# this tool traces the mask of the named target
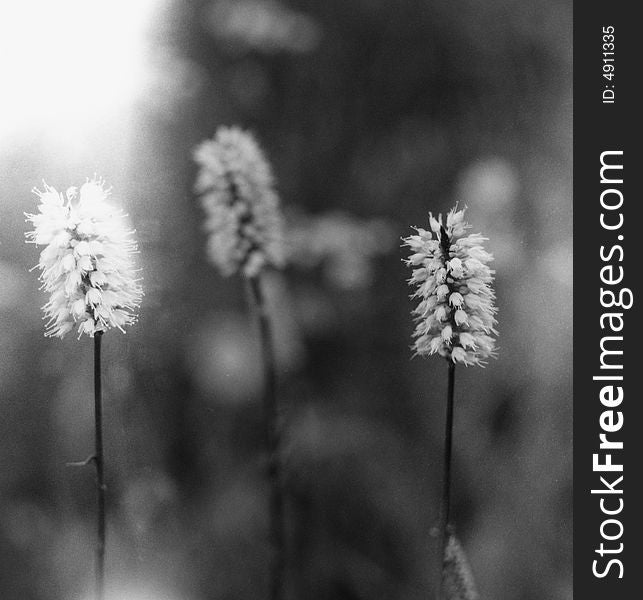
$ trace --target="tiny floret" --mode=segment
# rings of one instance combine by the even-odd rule
[[[283,267],[285,251],[284,246],[283,223],[271,168],[262,151],[252,135],[236,127],[220,127],[212,139],[204,141],[195,149],[194,158],[199,167],[195,190],[200,196],[206,215],[205,227],[209,235],[208,244],[208,256],[223,275],[227,276],[240,272],[249,277],[257,276],[266,266]]]
[[[416,289],[411,296],[419,301],[413,312],[416,322],[414,349],[420,355],[438,354],[454,362],[469,365],[483,365],[488,358],[495,357],[496,318],[495,295],[493,288],[494,272],[487,264],[494,259],[482,246],[486,239],[479,234],[468,234],[469,225],[464,221],[464,210],[458,210],[456,206],[448,213],[445,222],[440,214],[437,218],[429,212],[429,230],[417,228],[416,234],[403,239],[404,245],[410,249],[412,255],[404,262],[413,269],[409,284]]]
[[[109,203],[109,192],[101,179],[92,179],[79,188],[70,187],[64,195],[51,186],[44,184],[44,191],[33,189],[40,201],[38,214],[25,214],[34,229],[26,234],[27,241],[43,247],[38,264],[43,290],[51,295],[43,308],[47,322],[45,336],[63,337],[76,327],[79,337],[84,333],[92,337],[97,332],[102,332],[115,327],[121,330],[136,321],[136,311],[141,302],[142,290],[138,273],[133,262],[133,255],[138,250],[132,231],[126,226],[126,215]]]

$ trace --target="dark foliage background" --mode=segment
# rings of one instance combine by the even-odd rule
[[[271,159],[290,226],[294,264],[267,280],[277,333],[287,495],[289,598],[312,600],[426,600],[434,586],[435,540],[428,533],[437,520],[446,371],[442,360],[410,359],[411,307],[398,239],[458,200],[496,257],[500,357],[485,369],[457,369],[453,517],[484,600],[566,600],[571,598],[571,1],[555,0],[532,2],[460,0],[237,0],[155,1],[143,28],[145,66],[129,101],[106,113],[90,102],[83,105],[90,118],[39,109],[70,106],[89,75],[61,61],[53,67],[53,84],[31,94],[28,117],[16,125],[18,102],[0,116],[0,597],[6,600],[90,599],[94,526],[94,487],[92,471],[64,467],[90,453],[93,442],[91,341],[43,339],[39,308],[45,302],[33,272],[37,250],[23,243],[23,213],[36,207],[29,190],[43,179],[62,190],[97,172],[105,176],[137,227],[146,292],[139,325],[123,336],[117,332],[104,337],[109,517],[108,574],[114,600],[261,600],[267,591],[267,504],[260,401],[261,379],[256,332],[248,314],[242,281],[221,279],[205,259],[201,211],[192,191],[196,171],[190,153],[222,123],[252,128]],[[44,17],[34,12],[4,23],[20,32],[11,54],[19,61],[39,40],[27,30]],[[47,57],[44,50],[6,88],[9,99],[37,77]],[[79,31],[57,31],[46,22],[50,50]],[[128,4],[115,2],[119,26],[129,23]],[[108,36],[116,50],[124,41],[118,25]],[[105,93],[120,79],[105,79]],[[79,43],[71,57],[89,51]]]

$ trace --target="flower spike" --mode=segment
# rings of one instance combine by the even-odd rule
[[[96,332],[117,328],[122,330],[136,321],[136,310],[141,303],[142,289],[131,257],[137,250],[137,245],[125,223],[125,215],[108,202],[109,190],[105,188],[103,179],[90,179],[78,189],[74,187],[68,189],[65,195],[45,183],[44,190],[33,189],[40,201],[38,214],[26,214],[27,221],[35,228],[26,234],[27,242],[43,246],[37,267],[41,270],[42,289],[51,295],[43,308],[47,322],[45,335],[62,338],[77,326],[78,337],[86,334],[92,338]]]
[[[458,210],[456,205],[447,215],[444,221],[441,214],[436,218],[429,212],[429,230],[416,228],[417,233],[403,239],[404,244],[412,253],[405,263],[413,269],[409,283],[415,290],[411,297],[420,300],[413,312],[416,322],[414,349],[416,354],[424,356],[438,354],[454,362],[469,365],[483,365],[488,358],[495,357],[496,318],[495,295],[493,288],[494,272],[487,265],[494,257],[482,247],[486,239],[479,234],[466,234],[470,227],[464,220],[464,209]]]
[[[279,208],[279,199],[274,187],[274,177],[270,166],[261,149],[252,135],[236,127],[220,127],[212,139],[204,141],[195,149],[194,159],[200,168],[195,188],[200,197],[207,217],[205,227],[209,234],[208,247],[209,257],[224,277],[240,272],[249,277],[257,276],[266,266],[281,267],[284,263],[284,243],[282,218]]]

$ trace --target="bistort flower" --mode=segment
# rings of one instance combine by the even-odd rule
[[[417,288],[412,297],[421,300],[413,312],[416,320],[414,349],[418,355],[429,355],[438,354],[454,362],[469,365],[482,365],[487,358],[495,356],[496,319],[495,294],[492,285],[495,273],[487,265],[494,257],[482,247],[486,239],[479,234],[466,234],[470,227],[464,220],[464,210],[457,210],[456,206],[448,214],[444,224],[441,215],[436,218],[429,212],[430,231],[416,227],[417,235],[411,235],[403,240],[413,253],[405,262],[414,270],[409,284]]]
[[[445,551],[443,571],[445,598],[449,600],[479,600],[479,595],[476,588],[472,571],[464,551],[459,541],[454,534],[450,534],[446,546]]]
[[[133,232],[126,227],[125,214],[108,203],[109,192],[101,179],[92,179],[79,188],[69,188],[64,196],[54,188],[44,184],[44,191],[33,190],[40,200],[39,214],[25,214],[35,229],[26,234],[28,242],[44,246],[37,266],[41,271],[42,289],[50,294],[49,300],[43,307],[47,321],[45,336],[63,337],[76,326],[79,337],[84,333],[92,337],[97,332],[116,327],[122,331],[137,320],[135,312],[141,301],[142,290],[132,258],[138,247],[132,236]]]
[[[279,199],[275,191],[272,171],[263,153],[252,135],[236,127],[220,127],[212,140],[203,141],[194,151],[194,159],[200,167],[195,188],[201,199],[206,215],[206,229],[209,233],[208,252],[210,258],[224,276],[240,272],[249,277],[256,276],[265,266],[282,267],[284,262],[283,223],[279,208]]]

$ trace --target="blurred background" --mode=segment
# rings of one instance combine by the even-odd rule
[[[0,597],[4,600],[91,600],[96,497],[92,470],[65,468],[65,462],[85,459],[93,448],[92,341],[44,339],[40,307],[46,302],[34,272],[39,250],[24,243],[24,212],[34,211],[37,199],[29,190],[45,181],[63,191],[97,173],[105,177],[137,229],[146,294],[137,326],[124,335],[113,331],[104,338],[106,457],[108,492],[108,576],[112,600],[262,600],[268,597],[267,505],[258,340],[239,278],[222,279],[206,261],[202,211],[192,190],[196,172],[191,150],[223,124],[251,128],[272,161],[289,227],[290,267],[266,280],[276,330],[287,502],[289,600],[426,600],[435,585],[434,527],[440,495],[446,366],[442,360],[411,359],[412,308],[399,238],[458,201],[496,258],[500,356],[485,369],[459,368],[456,375],[453,517],[483,600],[563,600],[571,598],[571,273],[571,1],[448,0],[114,0],[110,2],[25,0],[0,4],[0,558]]]

